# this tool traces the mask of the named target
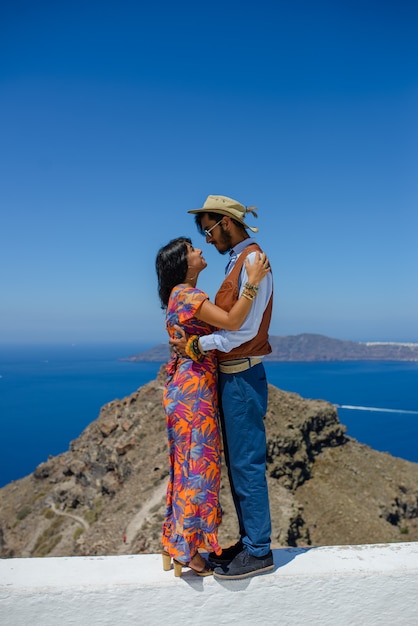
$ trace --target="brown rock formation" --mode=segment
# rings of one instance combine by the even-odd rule
[[[10,557],[123,554],[158,551],[167,473],[167,449],[162,397],[164,378],[161,371],[158,377],[128,397],[105,404],[99,415],[71,445],[69,451],[49,459],[37,467],[33,473],[0,489],[0,557]],[[266,418],[269,487],[273,525],[272,541],[275,546],[320,545],[406,541],[418,541],[418,465],[373,450],[347,437],[334,407],[325,401],[305,399],[270,386],[268,412]],[[237,536],[236,521],[225,472],[221,494],[224,514],[219,536],[223,544],[234,542]]]

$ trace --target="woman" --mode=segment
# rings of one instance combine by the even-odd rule
[[[208,296],[196,286],[199,274],[207,265],[201,250],[193,247],[190,239],[182,237],[171,241],[158,252],[156,261],[159,295],[162,307],[166,312],[166,327],[170,337],[176,336],[175,326],[181,326],[190,337],[186,346],[187,358],[173,352],[167,367],[167,380],[164,391],[163,402],[166,414],[170,467],[165,516],[162,536],[164,569],[169,571],[173,557],[175,576],[181,576],[182,566],[189,566],[197,575],[206,576],[213,572],[199,552],[199,548],[221,552],[217,537],[221,516],[219,501],[220,473],[220,435],[218,423],[217,384],[217,366],[215,352],[202,353],[197,336],[210,333],[216,328],[236,331],[243,323],[250,310],[252,301],[257,295],[258,285],[270,269],[265,254],[257,256],[252,266],[247,259],[245,263],[248,279],[241,296],[229,312],[224,311],[209,301]]]

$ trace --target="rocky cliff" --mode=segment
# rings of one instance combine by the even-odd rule
[[[162,370],[158,377],[128,397],[104,405],[99,416],[70,446],[69,450],[40,464],[31,475],[10,484],[0,490],[0,557],[13,557],[84,555],[104,555],[158,551],[167,475],[167,457],[165,420],[162,408],[163,374]],[[274,546],[328,545],[389,542],[418,540],[418,465],[373,450],[348,437],[334,407],[325,401],[305,399],[270,386],[268,411],[266,418],[269,487],[273,526],[272,540]],[[224,545],[236,541],[237,527],[226,476],[223,469],[222,503],[225,515],[220,530],[220,540]]]

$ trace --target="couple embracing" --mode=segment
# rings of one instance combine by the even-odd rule
[[[262,358],[272,350],[267,339],[272,310],[273,285],[269,261],[256,242],[246,231],[258,232],[257,228],[247,225],[245,216],[251,213],[256,217],[255,207],[248,207],[229,197],[210,195],[201,208],[187,211],[195,215],[197,229],[220,253],[229,255],[226,274],[213,304],[205,293],[196,286],[199,274],[207,265],[200,249],[193,247],[191,240],[183,237],[172,240],[158,252],[156,263],[160,301],[166,312],[166,326],[172,347],[163,399],[166,416],[169,452],[169,479],[162,537],[164,569],[169,570],[173,559],[175,575],[180,576],[185,566],[201,576],[213,574],[216,578],[239,579],[265,573],[273,569],[273,557],[270,547],[271,524],[266,475],[266,438],[264,424],[268,395],[267,382]],[[231,491],[238,519],[240,537],[235,545],[222,549],[218,543],[218,527],[221,521],[219,498],[220,479],[221,431]],[[203,558],[199,550],[209,550],[208,559]]]

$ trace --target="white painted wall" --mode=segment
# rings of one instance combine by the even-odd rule
[[[305,626],[347,625],[364,626],[418,626],[418,543],[279,549],[274,551],[275,571],[269,574],[240,581],[221,581],[211,577],[201,578],[184,569],[182,578],[175,578],[173,572],[163,572],[160,555],[140,555],[109,557],[81,557],[30,559],[0,559],[0,625],[5,626],[123,626],[127,625],[214,626]]]

